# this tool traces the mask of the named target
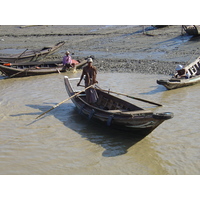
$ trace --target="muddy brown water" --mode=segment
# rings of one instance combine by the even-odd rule
[[[50,75],[20,78],[6,79],[1,78],[0,83],[0,174],[109,174],[200,174],[200,168],[199,161],[200,154],[199,123],[198,125],[200,107],[198,93],[200,85],[193,86],[175,90],[168,91],[162,86],[156,85],[156,80],[162,78],[168,78],[164,75],[150,75],[131,73],[98,73],[99,86],[103,88],[127,94],[163,104],[163,107],[159,107],[126,98],[128,100],[147,109],[152,109],[156,112],[164,112],[170,111],[174,113],[174,118],[163,123],[149,135],[140,141],[137,137],[129,137],[126,132],[116,130],[100,126],[85,119],[78,114],[73,103],[69,101],[61,105],[47,114],[41,119],[34,121],[37,116],[46,111],[56,104],[68,98],[65,88],[63,78],[65,74],[71,77],[80,77],[80,72],[75,73],[55,74]]]

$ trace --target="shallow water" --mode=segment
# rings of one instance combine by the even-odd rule
[[[168,91],[162,86],[156,85],[156,80],[167,78],[167,76],[138,74],[132,73],[98,73],[99,86],[105,89],[108,89],[163,104],[163,108],[125,98],[147,109],[152,109],[156,112],[161,112],[170,111],[174,113],[174,118],[163,123],[149,135],[141,140],[135,136],[131,137],[125,132],[104,127],[92,123],[79,115],[71,101],[64,103],[50,112],[40,119],[35,121],[36,117],[49,109],[56,104],[68,98],[64,85],[63,76],[76,77],[80,77],[80,72],[73,74],[56,74],[41,76],[7,79],[0,79],[0,174],[200,174],[200,168],[199,162],[200,154],[199,123],[198,125],[199,115],[198,110],[200,107],[198,100],[199,95],[198,92],[200,85],[197,85],[176,90]]]

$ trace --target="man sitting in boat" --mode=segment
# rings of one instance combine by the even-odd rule
[[[72,64],[72,59],[68,50],[66,53],[66,56],[63,57],[63,66],[62,71],[67,71],[65,70],[73,67],[74,67],[73,62]]]
[[[191,76],[189,71],[185,69],[184,69],[182,65],[178,65],[176,68],[177,74],[174,76],[177,78],[186,78],[187,79],[191,77],[189,76]]]
[[[92,65],[93,61],[92,58],[88,58],[87,61],[88,65],[83,68],[82,74],[80,78],[80,80],[77,85],[78,86],[79,86],[85,74],[85,88],[96,83],[98,83],[98,81],[96,79],[97,70],[95,66]],[[89,104],[93,104],[97,102],[98,98],[98,95],[95,89],[94,88],[90,88],[85,91],[86,93],[86,99]]]

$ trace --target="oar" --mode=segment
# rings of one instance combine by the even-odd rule
[[[37,117],[35,118],[37,119],[49,112],[62,104],[67,101],[71,99],[81,93],[85,91],[91,87],[95,85],[95,84],[89,86],[88,87],[81,91],[75,94],[61,102],[57,104],[50,109],[43,113]]]
[[[129,95],[116,92],[110,91],[111,90],[107,91],[109,90],[104,90],[96,88],[97,89],[102,91],[116,94],[126,96],[126,97],[141,101],[152,104],[159,106],[161,106],[163,105],[153,102],[143,99],[131,96],[129,96]]]

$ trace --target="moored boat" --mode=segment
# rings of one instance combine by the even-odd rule
[[[11,77],[9,78],[16,77],[22,77],[29,76],[42,75],[54,73],[58,73],[65,72],[65,70],[63,70],[63,66],[62,61],[58,60],[60,61],[37,62],[21,63],[6,63],[2,65],[0,65],[0,71],[6,76]],[[74,69],[78,69],[80,68],[88,62],[85,60],[79,62],[75,60],[72,60],[74,64]]]
[[[172,77],[170,79],[164,80],[157,80],[157,84],[165,86],[166,88],[170,90],[173,89],[189,86],[196,84],[200,82],[200,57],[198,57],[195,61],[184,67],[183,69],[187,70],[190,74],[190,77],[186,79],[187,78],[175,78],[177,74],[177,73]]]
[[[45,47],[44,47],[40,49],[32,50],[26,50],[20,54],[15,54],[7,56],[0,56],[0,63],[13,62],[11,63],[18,62],[32,62],[37,61],[42,59],[48,55],[50,55],[57,51],[60,48],[65,44],[65,41],[61,41],[53,46]]]
[[[200,25],[182,25],[182,29],[189,35],[197,36],[200,35]]]
[[[152,25],[153,27],[160,28],[168,27],[170,25]]]
[[[77,108],[80,114],[83,114],[86,118],[97,121],[102,123],[106,126],[117,128],[123,130],[132,131],[130,132],[146,136],[167,119],[171,119],[173,117],[173,113],[169,112],[159,113],[153,113],[152,111],[146,110],[133,104],[129,102],[112,95],[109,93],[95,87],[98,95],[98,101],[93,105],[86,102],[86,93],[82,91],[79,95],[78,92],[74,90],[72,86],[69,78],[65,75],[64,80],[67,92],[70,97],[75,96],[71,99]]]

